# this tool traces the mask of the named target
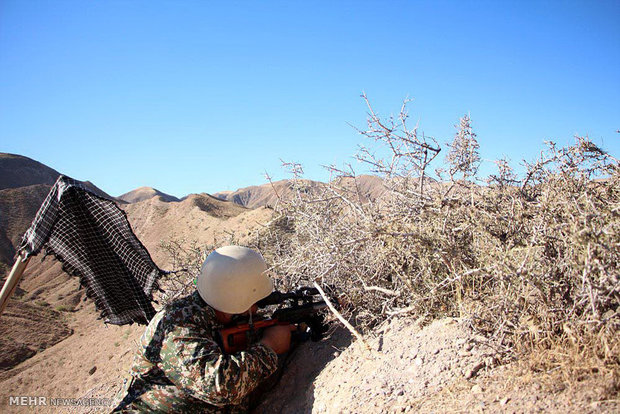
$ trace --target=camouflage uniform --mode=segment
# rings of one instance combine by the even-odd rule
[[[156,314],[149,324],[141,338],[139,347],[128,379],[117,399],[120,403],[114,411],[133,412],[195,412],[218,413],[247,412],[250,392],[277,370],[278,356],[268,347],[259,343],[253,344],[248,350],[231,355],[224,355],[213,336],[220,325],[216,320],[214,310],[203,301],[197,291],[192,294],[174,302]]]

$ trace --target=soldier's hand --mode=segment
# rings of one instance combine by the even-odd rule
[[[291,339],[291,331],[296,329],[296,325],[275,325],[264,330],[263,336],[260,342],[269,347],[277,354],[282,354],[286,352],[290,349]]]

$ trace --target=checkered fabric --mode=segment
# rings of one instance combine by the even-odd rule
[[[60,176],[44,201],[31,226],[24,235],[20,249],[28,256],[37,254],[43,247],[47,253],[53,253],[63,264],[64,269],[70,274],[79,276],[81,285],[85,287],[87,296],[93,299],[106,323],[121,325],[131,323],[147,324],[155,313],[152,303],[152,292],[159,288],[157,281],[164,272],[155,265],[148,252],[132,231],[125,214],[113,201],[96,195],[85,187],[82,183],[65,176]]]

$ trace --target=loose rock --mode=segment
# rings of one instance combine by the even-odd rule
[[[485,366],[484,362],[479,362],[465,372],[465,379],[470,379],[476,376],[479,370]]]

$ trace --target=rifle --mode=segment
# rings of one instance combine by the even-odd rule
[[[319,341],[327,330],[321,310],[325,309],[328,305],[322,300],[315,300],[315,296],[320,294],[316,288],[303,287],[291,292],[283,292],[275,291],[265,298],[257,302],[259,309],[274,305],[288,305],[288,307],[279,308],[274,311],[270,317],[253,317],[246,321],[236,322],[219,330],[216,338],[225,353],[230,354],[247,349],[250,344],[257,342],[265,328],[277,325],[287,325],[292,324],[297,325],[297,330],[292,333],[292,341],[301,342],[310,339],[314,341]]]

